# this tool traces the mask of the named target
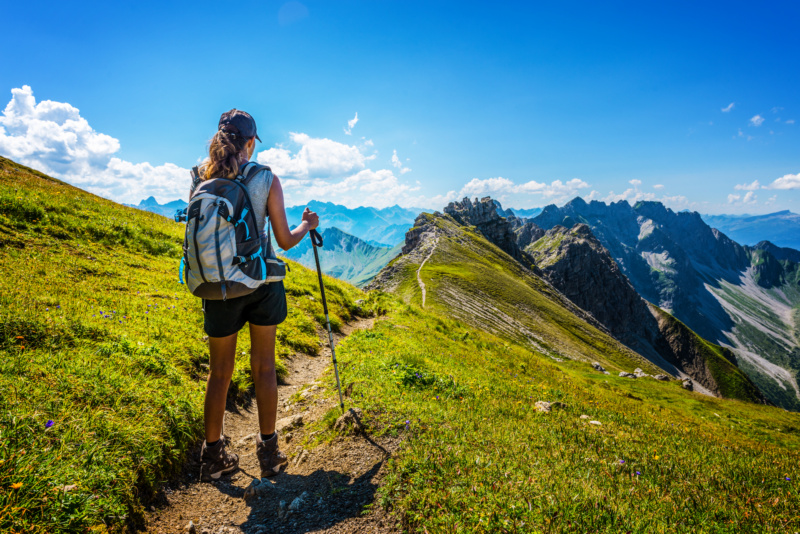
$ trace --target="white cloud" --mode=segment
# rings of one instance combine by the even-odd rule
[[[768,199],[768,200],[764,202],[765,206],[769,206],[774,204],[777,200],[777,195],[773,195],[773,196]]]
[[[764,186],[765,189],[790,190],[796,189],[800,189],[800,173],[796,174],[787,174],[777,179],[767,186]]]
[[[793,119],[789,119],[785,121],[785,124],[795,124],[795,120]]]
[[[288,149],[281,145],[259,152],[256,158],[259,163],[269,165],[278,176],[291,176],[300,178],[341,176],[347,173],[365,168],[366,162],[375,156],[365,156],[358,147],[341,143],[325,138],[314,138],[304,133],[290,133],[291,141],[301,147],[294,154]]]
[[[344,128],[344,132],[347,136],[352,134],[352,129],[354,128],[358,121],[358,115],[356,111],[354,118],[350,120],[347,122],[348,126],[347,128]]]
[[[404,167],[402,163],[397,154],[396,148],[392,155],[391,161],[392,165],[399,170],[400,174],[404,174],[411,171],[411,169],[407,167]]]
[[[502,177],[482,179],[475,178],[463,186],[458,196],[459,198],[486,195],[492,196],[503,202],[517,204],[526,200],[533,201],[530,197],[526,199],[525,195],[537,195],[541,197],[538,201],[543,199],[557,203],[565,202],[578,195],[580,190],[588,188],[589,184],[582,180],[575,178],[565,182],[554,180],[549,184],[532,180],[521,184],[517,184],[510,180]]]
[[[633,179],[629,181],[629,184],[634,185],[632,186],[637,187],[641,185],[642,183],[642,181],[637,179]]]
[[[622,201],[635,202],[641,200],[649,201],[656,200],[656,195],[653,193],[645,193],[640,191],[636,188],[630,188],[619,194],[617,194],[612,191],[605,197],[602,200],[608,203]]]
[[[654,189],[659,190],[663,190],[665,186],[662,184],[655,184],[653,187]]]
[[[68,103],[47,100],[37,103],[30,86],[12,89],[12,98],[0,118],[0,153],[14,160],[102,196],[121,202],[137,203],[147,196],[153,195],[161,202],[188,197],[189,171],[170,163],[155,166],[147,162],[131,163],[113,156],[120,148],[119,140],[93,130],[86,119],[82,118],[78,109]]]
[[[763,117],[757,114],[757,115],[753,116],[749,121],[752,126],[759,127],[765,120]]]
[[[721,108],[721,110],[723,113],[727,113],[731,111],[735,106],[735,105],[732,101],[729,105],[723,108]]]
[[[753,191],[758,190],[761,186],[758,180],[756,180],[749,184],[738,184],[733,188],[736,190]]]
[[[757,196],[754,191],[748,191],[743,197],[739,194],[728,194],[727,199],[729,204],[740,205],[757,204]]]

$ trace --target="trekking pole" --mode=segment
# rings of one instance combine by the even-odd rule
[[[322,237],[317,231],[312,229],[310,232],[310,236],[313,248],[320,288],[329,340],[335,372],[336,382],[340,400],[340,407],[344,415],[344,405],[340,386],[337,362],[335,352],[326,299],[322,275],[317,248],[318,247],[323,247],[323,241]]]

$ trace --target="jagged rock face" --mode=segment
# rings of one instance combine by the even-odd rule
[[[507,218],[517,238],[517,246],[524,251],[527,246],[544,236],[545,231],[534,223],[526,219],[521,219],[512,214],[507,217]]]
[[[646,304],[586,224],[578,224],[570,230],[559,225],[547,231],[544,236],[525,249],[550,283],[576,304],[590,313],[611,332],[613,336],[630,347],[640,352],[650,344],[658,329],[657,323],[648,309]]]
[[[790,261],[796,263],[800,263],[800,251],[791,248],[779,247],[768,241],[760,241],[754,248],[759,250],[763,250],[770,253],[779,261]]]
[[[452,217],[459,223],[466,226],[474,226],[485,238],[516,259],[522,260],[523,256],[520,248],[517,243],[517,237],[511,223],[497,213],[497,203],[489,197],[485,197],[479,201],[477,197],[473,203],[468,197],[459,202],[451,202],[443,211]]]

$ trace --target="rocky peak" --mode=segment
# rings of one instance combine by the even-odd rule
[[[488,240],[516,259],[521,260],[523,256],[517,241],[517,236],[510,221],[497,213],[497,203],[492,198],[487,196],[479,200],[475,198],[474,202],[466,197],[462,201],[450,203],[444,208],[444,212],[452,217],[459,223],[466,226],[474,226]]]

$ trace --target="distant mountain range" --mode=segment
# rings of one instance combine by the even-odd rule
[[[345,232],[375,246],[386,246],[391,247],[403,241],[406,231],[412,226],[416,216],[424,210],[420,208],[403,208],[396,205],[391,207],[381,209],[369,207],[350,208],[328,202],[311,201],[309,205],[286,207],[287,218],[291,227],[300,223],[304,209],[308,207],[320,216],[322,228],[336,227]],[[160,205],[153,196],[141,201],[138,205],[126,204],[128,206],[159,214],[172,219],[176,210],[185,208],[188,204],[180,199]]]
[[[719,230],[738,243],[745,245],[755,245],[761,241],[766,240],[780,247],[789,247],[795,249],[800,249],[800,215],[786,210],[764,215],[702,215],[703,220],[710,226]]]
[[[176,211],[180,209],[181,210],[187,207],[187,202],[180,200],[171,201],[164,204],[159,204],[153,196],[150,197],[141,201],[138,205],[130,204],[123,204],[127,206],[158,214],[171,219],[173,218]]]
[[[337,228],[324,228],[321,232],[323,240],[323,247],[318,250],[322,270],[326,274],[359,286],[366,284],[388,263],[399,254],[402,248],[402,242],[394,247],[376,246],[344,232]],[[296,261],[309,268],[316,269],[312,245],[310,239],[304,239],[298,245],[287,251],[278,250],[279,254]]]

